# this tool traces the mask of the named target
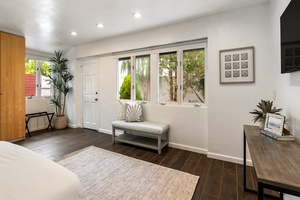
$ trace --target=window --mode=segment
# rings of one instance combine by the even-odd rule
[[[176,102],[177,100],[177,52],[173,52],[169,53],[163,53],[159,54],[159,101],[162,102]]]
[[[25,58],[25,96],[50,96],[50,85],[48,84],[48,80],[49,80],[48,76],[50,73],[50,63],[46,61],[37,60]]]
[[[25,96],[36,96],[36,62],[35,60],[25,59]]]
[[[131,61],[130,57],[126,57],[128,58],[123,58],[119,59],[118,63],[119,75],[119,98],[122,99],[131,99]]]
[[[198,106],[200,104],[205,102],[205,60],[206,42],[203,40],[196,40],[198,41],[193,41],[167,45],[151,47],[143,49],[144,53],[148,50],[152,53],[145,55],[135,55],[137,51],[140,54],[137,49],[130,52],[134,56],[126,57],[122,57],[118,59],[118,73],[119,82],[118,93],[120,99],[140,100],[149,101],[152,99],[162,104],[181,104]],[[150,90],[150,86],[154,86],[155,90],[151,94]]]
[[[146,56],[137,56],[135,59],[135,72],[136,92],[136,100],[142,100],[149,101],[150,99],[150,56],[148,55],[144,55]]]
[[[131,57],[119,58],[118,62],[119,80],[119,98],[121,99],[125,99],[142,100],[149,101],[150,99],[150,55],[142,55],[144,56]],[[135,64],[135,66],[131,66],[131,60],[133,60]],[[131,91],[131,88],[135,88],[135,90]]]
[[[179,50],[175,52],[163,53],[159,53],[159,94],[158,101],[161,102],[195,103],[205,103],[205,59],[204,49],[197,49],[195,50]],[[183,55],[183,62],[180,61],[180,55]],[[178,77],[178,74],[182,74],[182,75]],[[177,99],[179,95],[180,99]],[[181,67],[182,62],[183,66]]]
[[[188,103],[204,103],[205,97],[205,68],[204,49],[200,49],[198,50],[187,50],[183,51],[183,102]]]

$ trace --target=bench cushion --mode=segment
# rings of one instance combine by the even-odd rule
[[[158,134],[156,135],[162,134],[167,131],[168,131],[170,127],[169,124],[160,123],[154,122],[150,122],[146,121],[142,122],[127,122],[119,120],[112,122],[112,127],[116,129],[127,130],[132,130],[132,131],[148,133],[153,134]]]

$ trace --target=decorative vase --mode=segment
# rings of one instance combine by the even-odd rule
[[[67,119],[65,115],[61,116],[56,116],[56,118],[54,124],[55,129],[62,129],[66,128],[67,124]]]

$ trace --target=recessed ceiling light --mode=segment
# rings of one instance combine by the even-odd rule
[[[97,27],[102,28],[104,27],[104,25],[100,23],[99,24],[98,22]]]
[[[70,32],[71,35],[76,36],[77,34],[77,33],[73,31],[74,32]]]
[[[134,12],[136,13],[133,13],[133,16],[136,18],[141,18],[142,14],[138,12]]]

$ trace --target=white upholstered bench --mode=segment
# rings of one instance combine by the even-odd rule
[[[117,120],[112,122],[112,141],[113,143],[117,142],[121,142],[139,146],[148,148],[158,150],[158,154],[162,154],[161,153],[162,148],[168,145],[169,141],[169,137],[168,133],[170,128],[169,124],[160,123],[144,121],[145,122],[126,122],[121,120]],[[122,130],[123,134],[116,136],[115,131],[118,130]]]

